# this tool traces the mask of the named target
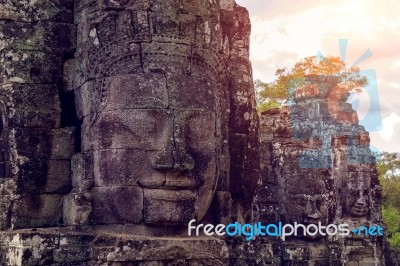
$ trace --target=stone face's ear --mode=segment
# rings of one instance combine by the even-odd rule
[[[255,97],[248,51],[250,22],[247,11],[234,3],[234,1],[220,1],[221,15],[224,22],[222,40],[228,40],[229,45],[225,45],[225,41],[221,41],[221,50],[226,51],[229,55],[228,65],[229,65],[228,79],[229,97],[228,140],[230,162],[229,177],[229,190],[232,194],[233,204],[235,211],[240,213],[231,213],[235,217],[240,217],[241,220],[246,219],[251,217],[252,205],[258,181],[260,180],[259,134],[258,136],[259,119],[255,107]]]

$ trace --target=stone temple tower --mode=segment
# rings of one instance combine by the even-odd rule
[[[0,95],[1,133],[0,178],[1,208],[0,259],[3,264],[14,265],[72,265],[134,263],[139,265],[196,264],[224,265],[232,258],[224,240],[211,237],[187,237],[187,223],[194,218],[197,222],[222,223],[251,221],[253,199],[259,174],[258,118],[256,114],[249,51],[250,22],[247,11],[232,0],[170,0],[54,0],[29,1],[5,0],[0,2]]]
[[[303,236],[302,232],[282,242],[276,243],[281,254],[273,254],[282,257],[284,265],[384,265],[384,236],[370,235],[363,229],[354,233],[349,230],[377,226],[383,226],[380,207],[381,203],[381,192],[374,157],[369,148],[370,142],[368,132],[358,124],[357,114],[346,101],[349,93],[339,86],[340,78],[336,76],[310,76],[304,77],[304,85],[296,87],[291,98],[294,103],[287,108],[270,110],[261,115],[261,152],[262,185],[257,194],[258,215],[260,220],[266,223],[275,223],[279,221],[288,224],[301,223],[307,225],[320,223],[323,227],[332,224],[348,224],[349,234],[344,236],[321,234]]]

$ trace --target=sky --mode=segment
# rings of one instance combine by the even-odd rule
[[[276,69],[284,67],[291,68],[299,59],[321,53],[325,55],[340,56],[339,39],[347,40],[346,56],[345,61],[347,65],[351,66],[369,49],[372,55],[356,65],[362,70],[370,70],[376,73],[377,85],[366,90],[351,100],[360,102],[356,110],[361,121],[373,112],[376,116],[374,121],[378,121],[377,117],[381,117],[382,128],[370,130],[371,145],[380,151],[400,152],[400,118],[400,6],[398,0],[326,0],[322,1],[310,0],[235,0],[238,4],[247,8],[249,12],[252,25],[252,29],[250,49],[250,59],[252,63],[254,79],[260,79],[265,82],[273,81]],[[367,93],[373,91],[378,93]]]

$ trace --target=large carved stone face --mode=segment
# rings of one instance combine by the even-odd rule
[[[200,220],[208,209],[216,190],[217,178],[220,178],[215,206],[223,205],[227,210],[214,215],[207,215],[206,219],[228,218],[231,214],[240,217],[250,217],[243,210],[252,203],[259,172],[257,121],[252,90],[251,68],[247,56],[249,21],[236,21],[235,10],[231,9],[229,23],[221,23],[222,15],[219,2],[193,1],[179,3],[159,0],[148,2],[128,0],[124,1],[108,1],[89,4],[78,2],[75,11],[84,22],[78,24],[77,61],[66,63],[65,69],[70,72],[67,86],[74,90],[77,115],[82,119],[81,146],[82,161],[92,160],[93,169],[87,171],[91,176],[76,186],[77,194],[84,194],[87,220],[78,218],[80,224],[185,224],[192,219]],[[74,194],[68,198],[73,203],[64,208],[68,214],[77,205]],[[239,156],[230,156],[236,148],[241,150]],[[73,166],[74,172],[87,167]],[[238,9],[243,15],[248,17],[244,9]],[[234,205],[235,209],[227,206]]]
[[[192,219],[200,220],[210,205],[216,187],[218,158],[216,151],[219,141],[217,130],[216,101],[216,85],[212,78],[203,73],[198,75],[169,75],[157,73],[116,76],[107,80],[109,96],[105,105],[92,126],[86,126],[84,143],[90,143],[94,161],[93,223],[138,223],[173,224],[186,223]]]

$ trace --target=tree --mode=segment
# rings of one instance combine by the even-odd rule
[[[400,153],[395,153],[383,152],[380,156],[378,167],[378,171],[381,176],[389,179],[393,179],[397,181],[400,181]]]
[[[387,231],[388,239],[390,243],[392,248],[400,249],[400,153],[393,153],[383,152],[377,162],[377,168],[382,189],[382,195],[383,199],[382,206],[382,214],[384,223],[387,225]]]
[[[290,85],[293,87],[298,87],[304,84],[304,77],[308,75],[334,75],[340,77],[341,82],[338,85],[350,92],[360,92],[362,87],[368,83],[367,78],[361,75],[359,68],[355,67],[346,69],[346,64],[338,57],[329,56],[327,57],[319,58],[315,56],[311,56],[300,60],[289,70],[285,68],[278,68],[275,74],[276,78],[273,82],[267,83],[257,80],[255,83],[257,98],[257,108],[259,112],[262,112],[270,109],[279,107],[287,104],[288,100],[288,87],[289,81],[296,83]]]

